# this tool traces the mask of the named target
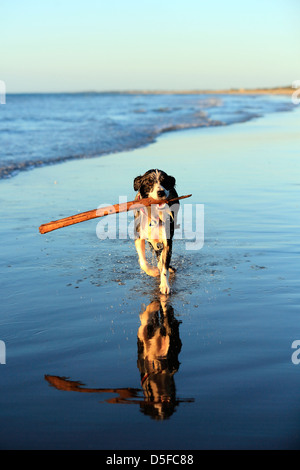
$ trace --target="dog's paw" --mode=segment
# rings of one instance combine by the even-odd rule
[[[161,282],[160,287],[160,293],[166,295],[170,294],[171,289],[170,288],[169,284],[166,282]]]
[[[175,268],[171,266],[169,266],[169,273],[175,273],[176,272],[176,268]]]
[[[160,271],[159,270],[157,267],[149,266],[145,269],[146,274],[153,277],[156,277],[160,275]]]
[[[160,286],[160,293],[164,295],[169,295],[171,291],[169,286]]]

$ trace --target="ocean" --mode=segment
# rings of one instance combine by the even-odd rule
[[[58,94],[9,94],[6,98],[6,104],[0,106],[0,179],[14,176],[21,171],[74,159],[90,158],[112,153],[130,150],[152,143],[164,132],[193,128],[228,125],[249,120],[263,116],[269,113],[293,110],[294,107],[289,97],[280,96],[250,95],[167,94],[94,93],[62,93]]]

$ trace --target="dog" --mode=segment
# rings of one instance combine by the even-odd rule
[[[179,208],[179,201],[167,204],[163,201],[169,198],[174,198],[179,197],[175,189],[176,181],[174,177],[169,175],[163,171],[158,169],[150,169],[144,175],[135,177],[133,185],[134,189],[137,193],[135,201],[145,198],[151,197],[162,202],[161,203],[135,210],[135,245],[137,252],[141,269],[151,276],[160,276],[160,293],[165,294],[170,294],[169,273],[176,271],[170,265],[172,253],[172,242],[175,228],[177,228],[177,215]],[[156,255],[158,263],[156,267],[149,264],[146,259],[145,248],[145,240],[147,240],[150,246],[154,251]]]

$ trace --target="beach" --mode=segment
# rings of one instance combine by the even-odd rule
[[[292,343],[299,339],[299,206],[300,174],[299,141],[300,110],[296,105],[292,112],[276,112],[244,122],[164,133],[149,145],[96,158],[73,160],[20,172],[15,177],[0,180],[1,218],[1,297],[0,338],[6,346],[6,363],[0,365],[1,401],[0,447],[4,449],[85,449],[123,450],[162,449],[300,449],[299,412],[300,366],[292,360]],[[139,268],[133,239],[97,238],[97,218],[41,236],[38,226],[53,220],[118,202],[120,196],[134,200],[133,179],[151,168],[159,168],[176,177],[178,195],[193,194],[185,203],[204,206],[204,243],[201,249],[187,250],[185,239],[174,240],[172,264],[178,269],[171,279],[172,294],[166,298],[160,296],[157,279],[148,277]],[[152,383],[165,396],[161,403],[151,402],[146,389],[148,379],[140,349],[141,326],[154,311],[159,312],[166,331],[171,324],[172,366],[161,363],[163,382]]]

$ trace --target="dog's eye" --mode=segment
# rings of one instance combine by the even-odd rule
[[[147,184],[149,187],[153,187],[155,183],[155,179],[152,177],[151,179],[150,177],[147,183]]]

